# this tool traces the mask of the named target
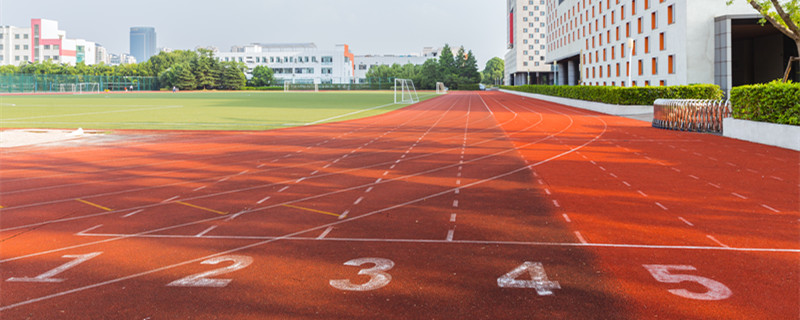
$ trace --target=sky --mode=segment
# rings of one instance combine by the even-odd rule
[[[41,18],[58,21],[60,30],[66,31],[68,38],[83,39],[101,44],[111,53],[129,53],[129,30],[135,26],[147,26],[156,28],[158,47],[177,49],[193,49],[197,46],[216,46],[223,52],[230,51],[230,46],[254,43],[280,43],[315,42],[320,50],[331,49],[337,44],[348,44],[354,54],[399,54],[420,53],[423,47],[442,47],[445,43],[457,47],[462,46],[476,54],[482,71],[486,61],[494,57],[504,58],[505,51],[505,0],[249,0],[217,1],[195,0],[140,0],[122,1],[94,0],[0,0],[0,25],[30,27],[30,19]]]

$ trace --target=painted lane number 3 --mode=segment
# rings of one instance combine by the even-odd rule
[[[388,285],[392,278],[389,274],[385,272],[393,268],[395,264],[391,260],[380,258],[360,258],[345,262],[344,265],[351,266],[360,266],[366,264],[374,264],[374,267],[367,269],[362,269],[357,273],[360,275],[365,275],[370,277],[369,281],[363,284],[353,284],[349,279],[335,280],[330,280],[328,284],[337,289],[347,291],[369,291],[378,289]]]
[[[695,282],[707,288],[707,292],[703,293],[698,293],[683,289],[673,289],[667,290],[672,294],[689,299],[702,300],[723,300],[728,298],[732,295],[732,291],[725,285],[717,281],[704,277],[693,275],[672,273],[671,271],[696,271],[695,267],[687,265],[643,265],[657,281],[665,283],[678,283],[686,281],[691,282]]]

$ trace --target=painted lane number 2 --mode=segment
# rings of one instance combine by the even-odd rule
[[[667,290],[672,294],[689,299],[713,301],[714,300],[723,300],[728,298],[732,295],[732,291],[725,285],[717,281],[704,277],[693,275],[672,273],[671,271],[696,271],[695,267],[687,265],[643,265],[657,281],[665,283],[678,283],[686,281],[691,282],[695,282],[707,288],[707,292],[703,293],[698,293],[683,289],[673,289]]]
[[[214,265],[228,261],[234,262],[231,265],[201,273],[194,274],[172,282],[166,286],[189,287],[214,287],[219,288],[227,286],[233,279],[211,279],[210,277],[221,275],[236,271],[244,268],[250,265],[253,261],[253,257],[238,255],[226,255],[212,258],[202,261],[201,264],[209,264]]]

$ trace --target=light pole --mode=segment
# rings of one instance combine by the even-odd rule
[[[628,86],[632,88],[632,64],[634,49],[635,42],[633,38],[628,38],[629,53],[628,72]]]
[[[554,83],[554,85],[558,86],[558,68],[557,61],[554,61],[553,64]]]

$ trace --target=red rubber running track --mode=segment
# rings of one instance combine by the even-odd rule
[[[448,94],[384,115],[351,121],[264,132],[124,132],[127,139],[96,144],[6,149],[2,156],[0,195],[0,319],[216,319],[315,318],[330,319],[416,318],[547,319],[795,319],[800,317],[800,189],[798,152],[707,135],[654,129],[644,122],[600,114],[497,92]]]

